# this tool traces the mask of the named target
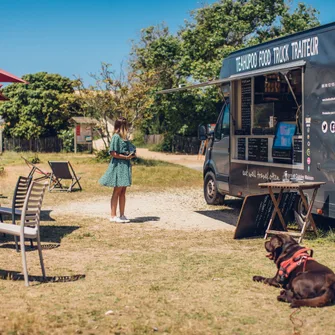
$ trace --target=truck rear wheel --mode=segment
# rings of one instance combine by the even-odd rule
[[[210,171],[206,173],[204,181],[204,196],[207,203],[207,204],[212,205],[222,205],[224,201],[225,196],[219,193],[217,187],[217,182],[214,173]]]

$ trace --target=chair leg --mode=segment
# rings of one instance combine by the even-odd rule
[[[25,245],[24,236],[20,236],[20,243],[22,259],[23,269],[24,274],[25,286],[29,286],[28,274],[27,267],[26,256],[25,249]]]
[[[18,240],[17,236],[14,236],[15,246],[16,252],[19,252],[18,241]],[[15,217],[13,215],[12,218],[12,224],[16,225]]]
[[[40,237],[38,234],[37,239],[37,243],[39,255],[41,268],[42,272],[42,275],[44,280],[46,279],[46,275],[44,265],[42,253],[42,250],[40,241]]]

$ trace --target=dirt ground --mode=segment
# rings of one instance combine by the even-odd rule
[[[189,230],[234,230],[241,205],[241,200],[235,199],[228,200],[225,206],[217,206],[219,207],[208,206],[205,202],[202,189],[171,189],[166,191],[158,192],[135,193],[129,192],[127,198],[126,211],[126,215],[130,218],[132,223],[142,223],[146,222],[155,227],[166,229]],[[109,203],[109,196],[104,196],[91,199],[65,203],[54,208],[53,214],[56,215],[68,213],[74,213],[79,211],[81,216],[96,218],[109,219],[110,208]],[[144,158],[161,160],[181,165],[198,170],[202,170],[203,160],[203,156],[199,159],[197,155],[181,155],[152,152],[147,149],[138,148],[138,156]]]
[[[201,190],[193,190],[173,190],[161,192],[137,193],[131,193],[127,196],[126,215],[130,218],[132,223],[142,223],[146,222],[154,227],[165,229],[190,230],[234,230],[241,204],[241,200],[230,199],[225,206],[214,207],[206,205]],[[103,196],[88,200],[83,200],[75,202],[59,204],[56,208],[45,208],[51,210],[51,216],[56,216],[66,214],[80,213],[81,216],[108,220],[110,211],[109,206],[109,196]]]
[[[203,166],[204,162],[204,156],[192,155],[173,154],[167,153],[149,151],[148,149],[142,148],[138,148],[137,151],[137,155],[140,157],[148,159],[153,159],[170,162],[171,163],[182,165],[199,171],[202,171]]]

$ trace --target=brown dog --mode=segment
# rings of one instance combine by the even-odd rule
[[[309,307],[322,307],[335,301],[335,275],[333,271],[327,267],[315,261],[308,252],[309,250],[299,245],[293,238],[288,235],[282,234],[271,237],[270,241],[265,242],[265,248],[270,254],[266,256],[274,261],[278,269],[276,275],[272,278],[266,278],[259,276],[254,276],[253,281],[262,282],[277,287],[283,287],[284,289],[277,298],[278,300],[290,303],[292,307],[308,306]]]

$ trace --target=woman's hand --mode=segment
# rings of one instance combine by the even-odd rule
[[[136,157],[135,153],[133,153],[129,154],[127,157],[126,155],[127,158],[125,159],[131,160],[131,159]]]

